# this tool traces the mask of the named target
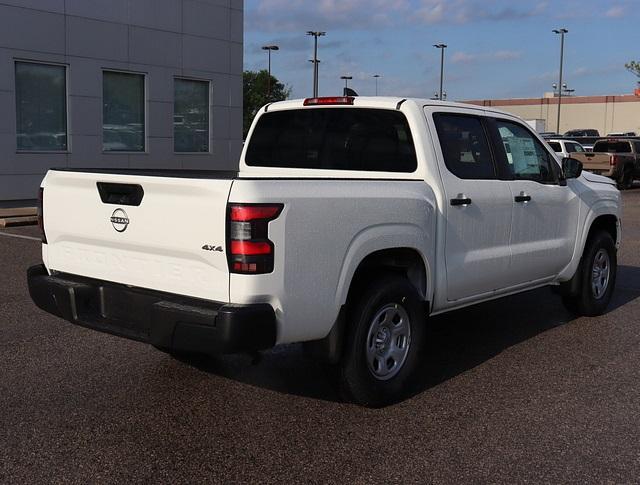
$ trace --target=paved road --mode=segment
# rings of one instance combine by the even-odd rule
[[[29,302],[24,279],[25,268],[39,261],[38,242],[10,237],[6,233],[34,236],[33,227],[0,233],[0,483],[72,482],[79,483],[151,482],[192,483],[200,482],[485,483],[628,483],[640,481],[640,233],[640,189],[625,194],[624,244],[620,254],[619,284],[610,313],[598,319],[572,319],[552,293],[545,289],[498,301],[431,320],[430,351],[425,360],[425,372],[413,398],[383,410],[369,410],[338,402],[328,370],[305,359],[296,345],[270,352],[257,367],[244,356],[186,362],[177,361],[144,345],[72,326],[42,313]]]

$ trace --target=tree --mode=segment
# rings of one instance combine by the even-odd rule
[[[291,88],[286,86],[273,76],[271,76],[270,83],[270,95],[267,94],[269,87],[269,74],[267,70],[259,71],[244,71],[243,76],[243,92],[244,98],[243,121],[243,136],[246,138],[248,131],[255,116],[261,107],[269,103],[273,102],[286,100],[290,96]]]
[[[626,69],[640,78],[640,62],[634,61],[630,61],[630,62],[625,64]]]

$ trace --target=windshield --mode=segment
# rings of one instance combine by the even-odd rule
[[[260,119],[250,139],[245,161],[250,166],[338,170],[401,172],[411,173],[417,169],[417,158],[411,132],[406,118],[401,112],[389,110],[356,108],[314,108],[278,111],[264,114]]]

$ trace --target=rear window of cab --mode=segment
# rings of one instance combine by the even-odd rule
[[[631,153],[632,151],[630,142],[606,141],[599,141],[594,144],[593,152],[604,153]]]
[[[304,109],[276,111],[262,114],[250,139],[244,162],[249,166],[289,168],[412,173],[418,168],[415,146],[407,119],[400,111],[362,108],[309,108]]]

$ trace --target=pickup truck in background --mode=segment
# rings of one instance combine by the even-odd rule
[[[81,326],[145,342],[167,353],[254,353],[281,344],[301,342],[310,356],[338,365],[341,394],[361,405],[382,406],[402,398],[425,350],[427,317],[547,285],[555,286],[569,309],[579,315],[595,316],[605,312],[614,290],[620,241],[620,195],[612,180],[583,171],[579,160],[559,160],[539,136],[518,117],[488,108],[418,99],[337,97],[287,101],[267,105],[257,114],[242,152],[238,173],[180,171],[59,169],[49,171],[41,185],[42,264],[28,269],[30,296],[41,309]]]
[[[615,132],[609,133],[608,132],[607,137],[636,137],[638,136],[636,132],[630,131],[628,132]]]
[[[565,132],[564,137],[600,137],[599,131],[595,129],[573,129]]]
[[[606,176],[616,181],[619,189],[624,190],[631,188],[635,179],[640,177],[640,139],[624,138],[611,138],[607,139],[601,139],[596,142],[593,147],[593,152],[589,152],[572,154],[572,157],[582,162],[584,169],[593,173]]]

